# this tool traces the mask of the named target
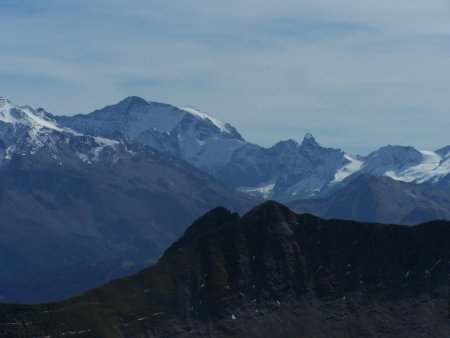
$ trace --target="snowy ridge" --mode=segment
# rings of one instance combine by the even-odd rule
[[[65,127],[60,126],[52,116],[52,115],[42,110],[36,110],[29,106],[18,106],[14,105],[8,100],[4,98],[0,98],[0,135],[4,144],[5,148],[0,154],[0,160],[3,162],[9,160],[16,154],[21,156],[32,155],[36,154],[39,150],[45,150],[47,154],[56,160],[59,159],[59,155],[64,154],[67,148],[71,148],[81,161],[91,163],[100,160],[105,152],[118,150],[119,142],[104,137],[84,135]]]
[[[59,131],[62,131],[62,128],[59,128],[54,121],[51,121],[47,119],[42,115],[38,113],[29,106],[25,106],[21,107],[15,106],[8,100],[4,98],[0,98],[0,121],[5,123],[14,124],[21,124],[26,125],[34,129],[39,129],[46,128]]]
[[[184,107],[179,107],[179,109],[188,112],[188,113],[201,119],[207,120],[209,121],[218,128],[221,132],[226,133],[232,133],[228,124],[222,121],[212,117],[206,113],[202,112],[194,107],[189,105]]]
[[[337,171],[334,177],[333,181],[330,182],[333,183],[341,182],[346,178],[359,171],[362,167],[364,163],[364,162],[358,159],[347,154],[343,155],[349,162],[349,163],[345,165]]]
[[[418,164],[401,171],[396,172],[391,170],[384,173],[384,175],[398,181],[418,183],[430,182],[434,183],[438,182],[440,178],[444,177],[450,173],[450,160],[445,160],[438,154],[432,151],[420,151],[423,156],[423,161]]]
[[[332,182],[340,182],[352,175],[357,173],[370,174],[377,177],[385,176],[398,181],[420,184],[423,183],[437,183],[443,178],[450,174],[450,160],[434,151],[417,150],[411,147],[389,146],[392,148],[397,148],[397,152],[390,152],[388,156],[382,156],[386,152],[381,149],[365,157],[360,157],[356,158],[348,155],[344,155],[350,162],[336,173],[335,178]],[[415,155],[411,156],[414,151]]]
[[[423,183],[437,183],[443,178],[450,174],[450,159],[444,157],[433,151],[418,150],[422,158],[418,163],[400,163],[386,159],[380,164],[374,164],[370,157],[361,158],[361,160],[353,158],[348,155],[346,156],[351,162],[336,173],[334,182],[339,182],[348,177],[358,172],[366,174],[370,174],[377,177],[385,176],[398,181],[420,184]]]

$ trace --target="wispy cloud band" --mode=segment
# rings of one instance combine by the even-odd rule
[[[340,146],[349,151],[366,152],[383,143],[412,144],[422,148],[434,148],[450,143],[448,135],[450,120],[448,94],[450,90],[450,4],[443,0],[418,1],[356,0],[307,0],[294,1],[245,0],[237,2],[209,0],[175,0],[169,1],[139,0],[122,1],[116,0],[49,0],[42,2],[27,0],[0,0],[0,94],[20,103],[46,107],[53,112],[69,114],[87,112],[130,95],[140,95],[149,99],[178,104],[191,103],[233,123],[249,140],[267,145],[289,137],[299,139],[305,131],[312,131],[323,144]]]

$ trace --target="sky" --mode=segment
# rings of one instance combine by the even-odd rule
[[[306,0],[219,0],[88,0],[0,0],[0,95],[18,104],[44,108],[52,113],[69,115],[93,111],[132,95],[140,96],[148,100],[181,105],[191,105],[235,126],[248,141],[267,146],[289,138],[301,141],[305,132],[311,132],[322,145],[340,148],[351,153],[365,154],[385,144],[412,145],[420,149],[436,149],[450,143],[450,2],[446,0]]]

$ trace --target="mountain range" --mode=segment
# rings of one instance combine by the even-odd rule
[[[448,187],[449,183],[450,165],[450,145],[434,151],[421,151],[409,146],[384,146],[366,156],[350,155],[339,149],[322,147],[310,133],[306,134],[301,144],[293,140],[281,141],[268,149],[245,141],[234,127],[192,107],[181,108],[166,104],[151,102],[138,97],[129,97],[122,101],[89,114],[54,117],[59,124],[82,133],[87,133],[98,136],[108,136],[118,132],[170,155],[180,158],[216,178],[228,187],[265,198],[270,198],[285,202],[301,199],[320,198],[326,196],[361,175],[369,175],[375,177],[388,177],[397,181],[416,184],[425,184]]]
[[[130,97],[114,105],[109,106],[89,114],[55,117],[60,124],[78,131],[99,136],[107,136],[118,132],[177,158],[181,158],[214,177],[230,188],[256,196],[285,202],[298,211],[306,211],[327,218],[338,218],[389,223],[414,224],[435,219],[450,219],[450,194],[448,190],[450,173],[450,146],[433,151],[421,151],[409,146],[384,146],[366,156],[348,154],[339,149],[322,147],[310,133],[306,134],[301,144],[293,140],[281,141],[268,149],[246,141],[233,127],[191,107],[181,108],[165,104],[150,102],[138,97]]]
[[[0,263],[0,299],[7,301],[36,302],[67,297],[112,279],[135,272],[156,259],[171,242],[177,238],[194,219],[210,209],[220,205],[242,213],[266,198],[287,202],[291,208],[300,212],[308,212],[324,217],[388,223],[415,224],[434,219],[450,219],[448,183],[450,168],[450,146],[434,151],[421,151],[405,146],[386,146],[366,156],[350,155],[339,149],[322,147],[311,134],[306,134],[301,144],[293,140],[282,141],[267,149],[246,141],[234,127],[192,107],[182,107],[152,102],[136,97],[129,97],[120,102],[91,113],[71,116],[53,115],[43,109],[15,105],[6,99],[0,99]]]
[[[413,226],[388,225],[338,220],[327,221],[308,214],[299,215],[282,205],[269,200],[241,217],[221,207],[212,210],[194,222],[154,265],[130,277],[121,279],[62,302],[37,305],[0,304],[0,337],[175,337],[445,337],[450,331],[448,316],[448,265],[450,261],[450,222],[439,221]]]
[[[186,162],[135,142],[129,142],[118,134],[114,139],[83,134],[60,125],[53,116],[42,109],[16,106],[3,98],[0,102],[0,263],[0,297],[5,301],[36,302],[67,297],[115,278],[137,271],[156,259],[185,229],[197,217],[216,206],[225,205],[234,210],[242,212],[259,202],[256,198],[232,191]]]

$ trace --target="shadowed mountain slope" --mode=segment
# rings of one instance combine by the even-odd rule
[[[433,222],[411,227],[334,220],[329,222],[307,214],[297,215],[284,206],[270,201],[255,208],[242,217],[223,208],[216,208],[197,220],[166,252],[157,263],[133,276],[115,281],[77,297],[62,302],[30,306],[5,304],[0,306],[0,337],[64,336],[95,337],[228,337],[232,336],[249,337],[446,337],[450,328],[448,317],[448,266],[450,258],[450,222]]]
[[[293,201],[288,203],[289,207],[298,212],[307,212],[328,219],[345,219],[359,221],[402,224],[410,225],[440,219],[450,220],[450,190],[444,187],[425,183],[421,184],[408,183],[394,180],[387,177],[377,177],[365,175],[361,175],[323,198]]]
[[[257,203],[253,198],[233,192],[186,163],[151,150],[141,149],[131,154],[127,154],[113,163],[100,161],[89,163],[70,157],[64,160],[54,160],[38,153],[24,157],[15,157],[0,168],[0,294],[4,301],[35,302],[65,298],[101,284],[107,281],[139,270],[153,261],[177,238],[182,234],[188,225],[200,215],[216,206],[225,204],[233,210],[244,212]]]

